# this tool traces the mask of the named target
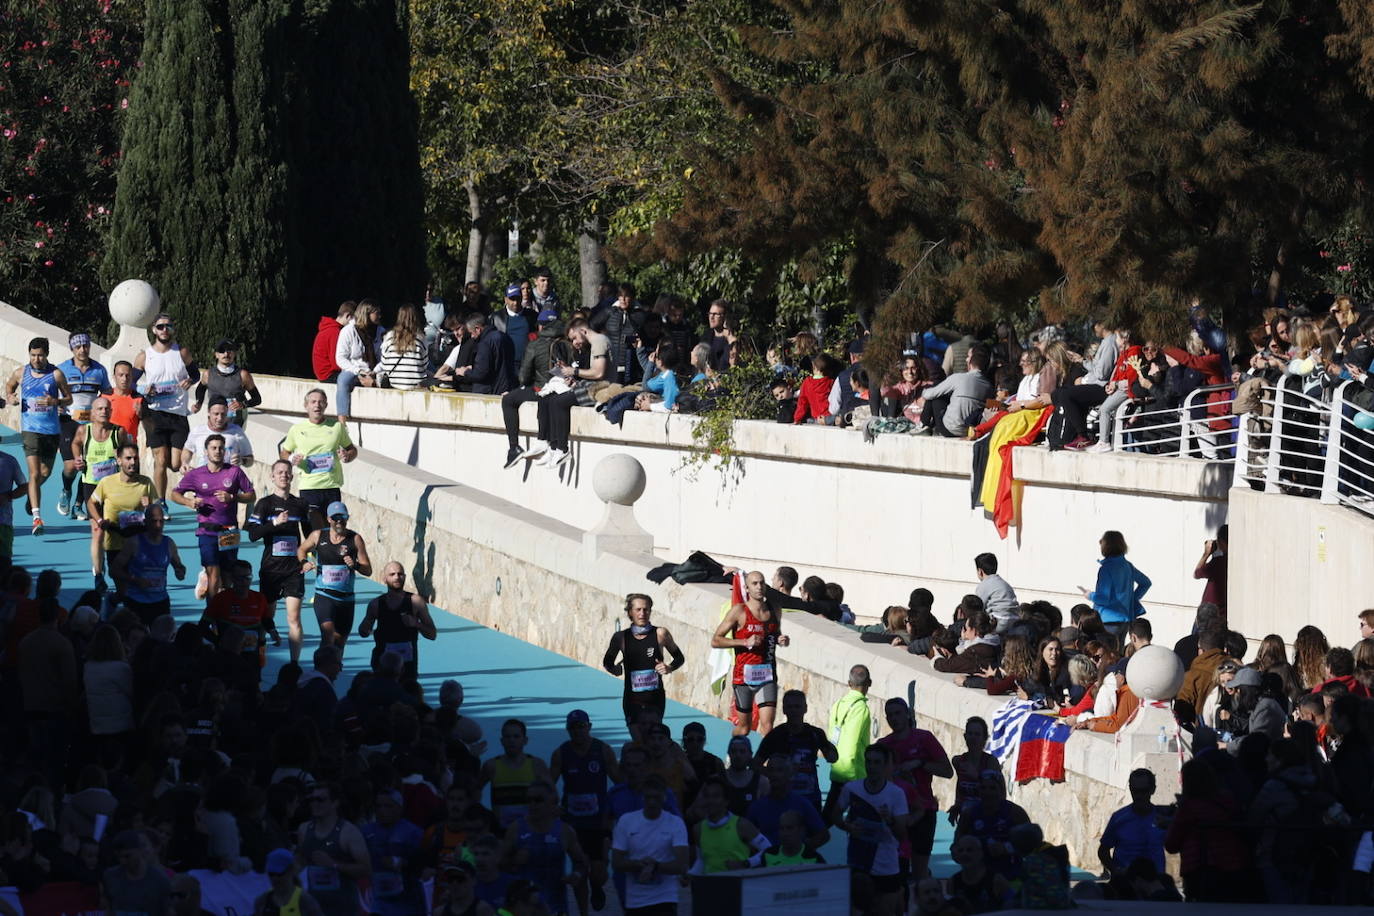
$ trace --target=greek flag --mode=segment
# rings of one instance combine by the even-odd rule
[[[1036,704],[1029,700],[1011,699],[993,715],[992,733],[986,750],[1004,764],[1010,758],[1014,758],[1018,752],[1025,720],[1036,710]]]

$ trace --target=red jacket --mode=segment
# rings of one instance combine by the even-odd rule
[[[1325,686],[1330,683],[1339,683],[1343,684],[1351,695],[1368,698],[1370,695],[1366,687],[1353,676],[1340,676],[1332,678],[1313,688],[1311,694],[1320,694]]]
[[[321,381],[326,381],[340,371],[335,359],[336,344],[343,326],[335,317],[326,316],[320,318],[317,333],[312,348],[312,360],[315,377]]]
[[[803,380],[797,399],[797,404],[794,416],[794,423],[802,423],[810,416],[818,419],[829,415],[829,393],[836,380],[832,378],[817,378],[813,377]]]
[[[1202,385],[1208,387],[1230,384],[1225,357],[1212,353],[1196,356],[1178,348],[1166,347],[1163,352],[1180,364],[1198,371],[1203,377]],[[1225,390],[1212,391],[1206,395],[1206,415],[1210,418],[1209,427],[1214,430],[1228,429],[1231,425],[1230,416],[1230,404],[1233,392]]]

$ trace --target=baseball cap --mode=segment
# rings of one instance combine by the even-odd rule
[[[506,287],[505,294],[506,298],[516,299],[519,298],[521,291],[521,286],[517,283],[512,283]]]
[[[266,858],[265,870],[268,875],[279,875],[288,872],[294,864],[294,856],[290,850],[283,848],[278,848],[269,853]]]
[[[235,342],[227,338],[223,338],[215,346],[215,352],[220,353],[233,351],[237,351],[238,348]]]
[[[1238,670],[1228,686],[1233,687],[1259,687],[1261,682],[1259,672],[1252,668],[1246,667]]]
[[[537,319],[539,323],[547,323],[556,320],[559,316],[558,311],[551,309],[545,309],[538,313]]]
[[[577,723],[590,724],[590,718],[588,713],[581,709],[574,709],[567,714],[566,721],[567,726]]]
[[[471,877],[475,876],[475,864],[467,858],[459,858],[448,861],[442,865],[442,871],[448,873],[463,872]]]
[[[345,519],[349,519],[349,513],[345,504],[341,501],[333,501],[327,506],[326,517],[331,519],[336,517],[341,516]]]

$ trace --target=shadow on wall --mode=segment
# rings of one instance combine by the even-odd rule
[[[429,603],[435,602],[434,577],[437,547],[428,537],[428,524],[432,518],[431,503],[431,496],[434,491],[448,485],[439,485],[431,484],[424,488],[416,505],[413,532],[413,547],[415,562],[410,575],[415,591]]]

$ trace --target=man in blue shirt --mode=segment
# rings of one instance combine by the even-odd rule
[[[766,774],[768,778],[768,792],[753,801],[747,811],[746,818],[775,844],[780,843],[780,830],[782,815],[788,811],[796,811],[802,816],[805,826],[805,845],[813,849],[822,847],[829,839],[829,832],[814,805],[805,797],[791,788],[794,774],[793,762],[790,755],[779,753],[771,756],[766,762]]]
[[[509,337],[514,349],[514,365],[518,367],[521,363],[532,333],[536,332],[537,313],[531,308],[522,308],[520,301],[522,286],[518,283],[513,283],[505,289],[504,307],[496,310],[491,316],[490,323]]]
[[[95,399],[112,391],[108,372],[101,363],[90,360],[91,336],[84,332],[70,334],[69,347],[74,356],[58,366],[66,378],[72,397],[71,404],[61,409],[59,450],[63,461],[62,488],[57,509],[60,515],[67,515],[69,508],[77,520],[85,520],[85,508],[79,500],[73,503],[72,489],[79,482],[80,472],[76,466],[72,445],[77,429],[90,423],[92,406]]]
[[[1152,771],[1143,768],[1132,771],[1128,779],[1128,787],[1132,800],[1131,804],[1115,812],[1111,817],[1100,841],[1098,855],[1105,871],[1112,875],[1123,873],[1136,859],[1145,858],[1152,862],[1158,872],[1163,872],[1165,859],[1163,845],[1166,831],[1157,824],[1158,809],[1152,802],[1152,796],[1156,788],[1156,781]]]

